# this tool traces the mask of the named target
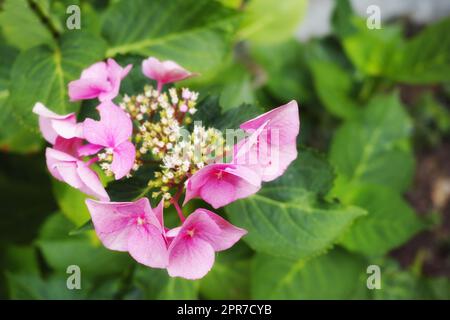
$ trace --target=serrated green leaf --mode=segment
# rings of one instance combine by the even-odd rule
[[[366,298],[368,289],[365,287],[364,275],[366,267],[362,259],[337,249],[326,254],[307,261],[284,259],[262,254],[257,254],[252,264],[252,298],[257,299],[339,299]]]
[[[67,82],[78,79],[82,70],[92,64],[104,58],[105,44],[102,39],[86,33],[77,32],[65,34],[61,40],[60,46],[53,49],[43,46],[33,48],[21,53],[14,63],[11,76],[11,88],[10,99],[14,113],[19,119],[22,125],[37,132],[37,116],[31,112],[33,106],[38,100],[56,113],[65,114],[77,110],[79,104],[69,102],[67,91]]]
[[[38,15],[31,8],[28,1],[24,0],[5,0],[3,4],[3,10],[0,14],[0,26],[5,37],[8,43],[19,49],[24,50],[43,44],[54,44],[54,40],[52,34],[40,20]]]
[[[340,195],[340,199],[346,203],[356,205],[368,210],[368,215],[356,220],[351,229],[343,236],[342,243],[347,249],[370,256],[374,256],[381,255],[409,240],[415,234],[426,226],[421,222],[415,213],[401,197],[390,189],[379,186],[373,186],[369,185],[361,186],[351,186],[343,184],[336,193]]]
[[[103,32],[110,44],[107,55],[114,56],[118,54],[136,54],[144,56],[155,56],[162,59],[171,59],[193,71],[203,73],[212,70],[221,64],[225,56],[230,50],[231,39],[230,35],[234,28],[236,17],[236,11],[225,7],[216,1],[202,0],[177,0],[168,2],[163,0],[148,1],[144,0],[131,0],[117,2],[110,7],[105,15],[103,26]]]
[[[230,217],[233,223],[250,231],[244,239],[255,251],[295,259],[301,259],[316,255],[329,248],[350,225],[354,219],[364,214],[364,210],[354,207],[346,207],[324,202],[316,193],[328,190],[332,172],[319,169],[321,165],[314,162],[315,156],[307,156],[303,160],[301,156],[291,166],[286,175],[281,177],[279,181],[265,185],[256,195],[235,202],[226,207],[226,211]],[[309,180],[311,173],[317,173],[317,182],[312,184]]]
[[[350,182],[365,182],[383,185],[388,185],[395,190],[403,191],[410,185],[414,166],[414,158],[407,142],[412,126],[410,118],[398,100],[397,95],[380,96],[373,99],[366,108],[361,118],[346,122],[335,134],[332,143],[330,154],[331,161],[336,167],[339,173],[344,175]]]

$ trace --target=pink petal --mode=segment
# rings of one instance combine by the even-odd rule
[[[71,156],[72,160],[74,160],[78,159],[80,146],[81,148],[83,141],[83,140],[79,138],[76,138],[66,139],[60,136],[58,136],[52,149],[62,152]]]
[[[65,115],[59,115],[50,110],[41,103],[37,102],[33,108],[33,113],[38,114],[39,116],[39,123],[40,129],[44,137],[49,143],[54,144],[58,135],[68,139],[76,137],[82,137],[82,132],[79,127],[76,123],[76,117],[74,113],[72,113]]]
[[[161,231],[151,224],[147,224],[142,226],[137,226],[131,229],[128,241],[128,250],[131,256],[139,263],[155,268],[165,268],[168,263],[168,251]]]
[[[111,89],[111,85],[107,82],[101,81],[101,82],[97,79],[92,79],[82,79],[71,81],[68,85],[68,90],[70,101],[74,101],[91,99],[96,98],[103,92],[107,92]]]
[[[89,143],[84,145],[83,145],[79,148],[78,153],[81,156],[87,156],[91,155],[96,154],[101,150],[105,148],[103,146]]]
[[[167,269],[170,276],[175,277],[180,277],[193,280],[202,278],[210,271],[214,263],[215,255],[213,247],[206,241],[197,237],[192,237],[178,241],[174,240],[169,249],[170,254],[169,259],[169,263]]]
[[[247,197],[257,192],[261,186],[261,179],[257,173],[247,167],[234,164],[212,164],[203,168],[194,174],[188,181],[186,191],[186,195],[184,203],[195,197],[200,197],[217,209],[238,199]]]
[[[91,119],[86,119],[84,123],[84,135],[89,142],[95,144],[113,148],[130,138],[132,133],[132,124],[131,120],[124,111],[109,101],[101,103],[97,108],[100,113],[100,121],[95,121]]]
[[[77,172],[77,167],[76,163],[72,162],[60,162],[57,164],[55,164],[55,167],[63,181],[65,182],[74,188],[79,189],[81,189],[84,185],[83,181],[80,178]]]
[[[119,209],[121,205],[130,205],[121,203],[101,202],[87,199],[86,204],[88,208],[97,234],[105,247],[111,250],[122,251],[128,251],[128,240],[131,228],[133,227],[130,222],[132,217],[121,211]]]
[[[134,164],[136,151],[134,145],[129,141],[125,141],[118,146],[114,148],[113,153],[113,160],[111,165],[111,169],[115,174],[115,179],[118,180],[127,175],[131,170]]]
[[[97,81],[99,83],[104,82],[106,83],[108,78],[107,65],[104,61],[102,61],[93,64],[87,68],[82,71],[80,79],[89,79]]]
[[[101,102],[109,101],[113,99],[118,95],[120,87],[121,81],[129,72],[131,69],[132,65],[128,65],[126,68],[122,68],[114,59],[109,58],[107,61],[107,72],[109,81],[111,86],[110,90],[100,93],[99,98]]]
[[[151,57],[143,61],[142,66],[142,71],[145,76],[151,79],[154,79],[162,84],[180,81],[195,75],[183,68],[175,62],[171,61],[166,61],[162,62],[157,59],[153,57]]]
[[[77,172],[80,178],[84,184],[80,190],[87,194],[95,197],[101,200],[108,201],[109,197],[100,180],[96,172],[91,169],[85,164],[79,160],[77,168]]]
[[[236,227],[220,216],[208,210],[204,209],[197,209],[192,215],[198,213],[207,214],[216,224],[220,228],[221,232],[219,234],[215,233],[210,233],[206,235],[206,238],[213,247],[215,251],[220,251],[225,250],[231,247],[243,236],[248,232],[243,229]]]
[[[235,156],[233,160],[233,163],[245,165],[258,173],[261,177],[262,181],[271,181],[281,176],[293,160],[294,161],[297,157],[297,149],[296,140],[287,141],[282,144],[272,144],[271,142],[278,139],[272,139],[276,136],[275,132],[264,130],[263,131],[257,130],[256,132],[235,146]]]
[[[256,130],[266,123],[268,120],[268,128],[271,130],[277,130],[279,134],[279,138],[278,141],[271,141],[272,144],[282,145],[282,144],[295,141],[300,129],[300,124],[298,106],[297,101],[292,101],[287,104],[274,109],[259,116],[240,125],[240,128],[247,131],[252,130]]]
[[[230,203],[235,201],[237,199],[236,192],[234,185],[224,179],[220,180],[216,179],[209,179],[206,185],[200,189],[200,193],[199,194],[201,198],[212,206],[216,209],[224,206]]]
[[[164,227],[164,218],[163,214],[164,206],[164,200],[161,200],[156,208],[153,209],[153,212],[155,216],[160,224],[163,229]]]

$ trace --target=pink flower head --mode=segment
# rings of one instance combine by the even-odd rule
[[[132,65],[129,65],[123,68],[114,60],[110,58],[106,62],[102,61],[94,64],[89,67],[82,72],[80,79],[70,82],[68,86],[70,100],[73,101],[83,100],[97,98],[101,101],[109,101],[113,99],[118,95],[121,81],[129,72],[131,69]]]
[[[39,102],[34,106],[32,111],[39,116],[39,126],[43,136],[49,143],[54,144],[58,136],[68,139],[76,137],[83,138],[82,130],[82,126],[76,123],[76,117],[75,113],[71,113],[66,115],[59,115],[53,112],[41,103]]]
[[[271,181],[282,175],[291,162],[295,160],[297,156],[297,147],[296,140],[299,133],[300,126],[298,106],[295,100],[291,102],[272,110],[242,124],[240,128],[249,133],[252,133],[251,136],[243,140],[235,146],[233,163],[244,165],[251,168],[260,174],[262,181]]]
[[[206,201],[216,209],[226,205],[238,199],[247,197],[257,192],[261,186],[261,179],[254,171],[244,166],[233,164],[210,164],[199,170],[191,177],[187,181],[184,204],[193,198],[199,197]]]
[[[164,235],[164,230],[162,224],[162,215],[163,205],[162,201],[155,210],[152,210],[148,198],[142,198],[135,202],[101,202],[88,199],[86,201],[96,232],[101,241],[105,247],[112,250],[128,252],[137,261],[142,264],[155,268],[165,268],[168,263],[168,253]]]
[[[124,111],[108,100],[97,107],[100,113],[100,121],[96,121],[91,119],[84,120],[84,134],[86,139],[90,144],[83,146],[79,152],[83,155],[91,155],[96,153],[105,148],[113,154],[113,160],[111,165],[111,169],[114,173],[116,179],[120,179],[129,173],[134,164],[136,151],[134,146],[129,140],[132,134],[132,124],[131,120]]]
[[[184,222],[181,228],[177,228],[170,230],[167,234],[168,239],[173,238],[169,246],[169,259],[167,268],[169,275],[173,277],[177,276],[189,279],[199,279],[206,275],[213,265],[215,258],[215,252],[225,250],[232,246],[243,236],[247,233],[246,230],[237,227],[231,224],[221,217],[212,212],[205,209],[196,209]]]
[[[84,162],[70,154],[63,151],[62,150],[73,150],[72,143],[77,143],[77,140],[73,139],[74,140],[63,140],[61,145],[57,144],[57,145],[61,150],[50,148],[46,148],[46,160],[48,169],[55,179],[65,182],[71,186],[89,195],[102,200],[110,200],[98,176],[93,170],[89,168],[89,164]]]
[[[165,61],[161,61],[153,57],[150,57],[142,62],[142,71],[145,76],[149,78],[157,81],[158,85],[158,91],[160,91],[163,85],[167,83],[171,83],[183,80],[196,75],[188,71],[176,63],[169,60]]]

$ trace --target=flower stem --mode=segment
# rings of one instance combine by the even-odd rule
[[[182,211],[181,207],[180,207],[178,202],[180,197],[183,190],[183,186],[184,185],[180,184],[178,186],[178,191],[170,201],[174,206],[182,223],[185,221],[185,218]]]
[[[185,221],[185,218],[183,214],[182,210],[179,205],[177,201],[172,198],[170,201],[174,206],[182,223]]]

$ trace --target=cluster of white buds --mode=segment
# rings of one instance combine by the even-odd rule
[[[152,197],[158,197],[161,193],[164,199],[169,200],[172,196],[168,191],[171,187],[176,186],[183,182],[187,178],[206,165],[214,162],[221,161],[223,156],[227,150],[225,146],[225,141],[222,134],[219,130],[212,128],[207,129],[200,125],[195,125],[192,133],[182,137],[166,154],[162,159],[162,170],[155,173],[155,179],[150,182],[153,187],[161,189],[159,191],[153,192]]]
[[[144,93],[133,96],[125,96],[119,106],[129,114],[137,129],[134,135],[134,141],[137,149],[136,158],[136,163],[133,169],[136,170],[143,164],[145,158],[150,154],[157,160],[161,160],[164,156],[179,141],[181,127],[192,122],[191,116],[198,110],[195,108],[198,97],[198,93],[185,88],[178,90],[174,88],[169,89],[169,94],[159,92],[151,86],[144,86]]]
[[[119,106],[128,113],[134,124],[133,141],[136,147],[136,160],[133,170],[137,171],[146,161],[160,163],[161,170],[155,173],[155,178],[148,183],[150,187],[160,189],[153,193],[153,197],[161,197],[168,202],[172,197],[169,190],[183,182],[188,177],[207,164],[213,162],[216,157],[220,157],[223,153],[224,140],[221,131],[212,128],[206,129],[200,125],[195,125],[192,134],[184,128],[192,123],[192,117],[197,111],[196,106],[198,97],[198,93],[185,88],[179,89],[171,88],[166,92],[160,92],[151,86],[145,86],[143,93],[133,96],[125,95]],[[103,169],[110,174],[110,162],[101,163]],[[111,159],[110,155],[105,154],[105,159]]]
[[[108,177],[113,175],[113,173],[111,169],[111,165],[113,158],[113,150],[110,148],[104,148],[102,152],[98,153],[98,162],[100,167]]]

